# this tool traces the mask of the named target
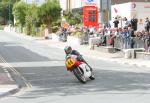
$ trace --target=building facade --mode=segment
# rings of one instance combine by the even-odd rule
[[[84,3],[85,2],[89,0],[59,0],[61,7],[64,11],[78,12],[82,13],[83,9]],[[110,20],[110,10],[111,6],[110,8],[111,2],[111,0],[95,0],[98,8],[99,8],[98,12],[99,10],[99,14],[100,16],[99,21],[108,21],[109,18]]]
[[[150,0],[111,0],[112,5],[116,4],[120,4],[130,2],[150,2]]]

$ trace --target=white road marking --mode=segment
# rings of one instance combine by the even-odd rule
[[[43,62],[39,61],[41,62],[21,62],[9,63],[11,66],[16,67],[49,67],[52,66],[50,67],[55,66],[65,66],[65,61],[41,61]],[[6,64],[8,63],[1,63],[1,65],[5,67],[9,67],[10,66]]]

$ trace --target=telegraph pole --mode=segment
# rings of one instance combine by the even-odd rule
[[[102,2],[103,4],[102,0],[100,0],[100,4],[99,2],[100,6],[99,4],[100,8],[100,22],[103,23],[103,9]]]
[[[107,0],[107,23],[109,21],[110,17],[110,0]]]
[[[12,0],[9,0],[9,19],[8,23],[10,24],[11,14],[11,3],[10,5],[11,1]]]

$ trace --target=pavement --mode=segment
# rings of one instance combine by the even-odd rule
[[[123,52],[111,53],[107,53],[101,52],[94,50],[90,50],[88,45],[76,45],[72,44],[71,46],[77,50],[82,54],[83,54],[83,56],[91,58],[95,58],[99,60],[110,61],[119,63],[123,64],[134,65],[139,66],[144,68],[145,67],[150,67],[150,61],[146,60],[136,59],[125,59],[124,56]],[[11,95],[17,93],[20,89],[18,85],[13,79],[9,73],[4,67],[0,67],[0,98],[6,96]],[[67,45],[70,45],[66,42],[64,42],[54,41],[50,39],[46,39],[46,41],[44,38],[40,37],[32,37],[24,35],[19,35],[19,37],[21,37],[32,40],[36,41],[38,43],[52,47],[58,48],[61,49],[65,49],[63,48]],[[14,34],[16,34],[15,32]]]
[[[116,62],[122,64],[134,65],[137,66],[142,67],[146,67],[150,68],[150,62],[149,60],[139,59],[128,59],[124,58],[124,53],[121,51],[119,51],[115,53],[109,53],[101,52],[94,50],[90,50],[89,46],[87,45],[70,45],[72,48],[78,50],[83,56],[91,58],[95,58],[100,60],[109,61]],[[44,40],[43,38],[43,41],[40,37],[39,40],[37,37],[36,40],[37,42],[45,44],[51,47],[55,47],[60,49],[64,49],[64,47],[68,45],[68,43],[50,40]]]
[[[0,67],[0,98],[10,95],[17,93],[19,90],[20,89],[15,81],[14,79],[13,81],[13,79],[9,73],[8,70],[2,67]]]

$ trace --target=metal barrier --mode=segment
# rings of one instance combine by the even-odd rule
[[[120,36],[116,36],[114,39],[114,47],[118,49],[124,49],[137,48],[145,48],[146,43],[147,44],[142,38],[136,37],[124,38]]]
[[[83,32],[81,36],[81,44],[88,44],[89,42],[89,33],[85,32]]]
[[[124,38],[123,36],[119,35],[113,36],[115,35],[108,35],[98,34],[98,36],[100,39],[99,43],[101,43],[97,45],[102,45],[102,43],[104,47],[104,45],[107,46],[112,46],[116,48],[121,50],[124,49],[139,48],[143,48],[147,50],[148,48],[148,41],[146,38],[145,40],[142,38],[138,37],[134,37]],[[86,44],[90,42],[89,41],[90,35],[86,32],[84,32],[81,38],[82,42],[82,44]]]

